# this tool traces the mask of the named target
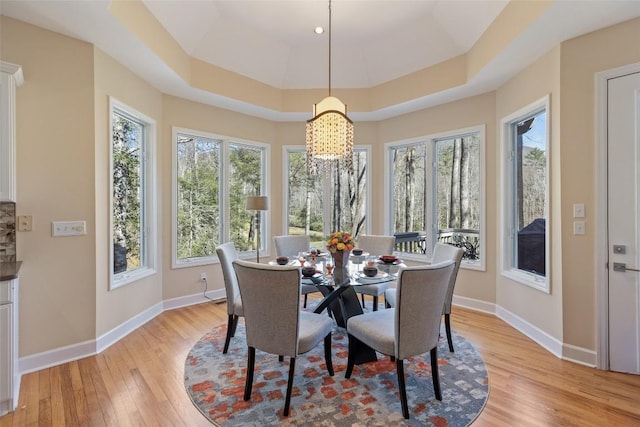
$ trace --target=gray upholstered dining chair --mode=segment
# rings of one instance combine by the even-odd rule
[[[282,235],[273,237],[276,252],[276,256],[286,256],[290,258],[297,259],[298,253],[301,252],[305,252],[310,250],[310,236],[306,235]],[[301,292],[304,297],[304,303],[303,305],[306,309],[307,305],[308,295],[312,293],[320,292],[315,285],[307,284],[302,284],[301,288]]]
[[[395,236],[377,235],[360,235],[357,240],[356,247],[362,249],[372,255],[377,256],[393,254],[395,243]],[[373,311],[377,311],[378,307],[379,296],[383,294],[388,289],[389,283],[384,281],[383,283],[360,285],[355,288],[356,292],[361,295],[363,309],[365,306],[365,295],[369,295],[373,297]]]
[[[452,299],[458,272],[464,252],[462,248],[457,247],[453,245],[442,243],[436,243],[430,263],[433,264],[448,260],[453,260],[455,264],[454,272],[451,276],[443,308],[443,312],[445,319],[445,327],[449,350],[454,353],[453,341],[452,343],[450,315],[452,310]],[[385,304],[389,307],[394,307],[396,300],[396,289],[387,289],[385,292]]]
[[[307,352],[324,340],[324,352],[327,369],[330,375],[334,375],[331,354],[331,335],[334,321],[326,316],[299,310],[301,272],[297,266],[274,266],[238,260],[233,263],[244,307],[244,311],[248,352],[248,362],[244,394],[244,401],[250,400],[252,390],[256,349],[273,354],[291,357],[283,415],[288,417],[295,367],[296,356]]]
[[[227,330],[223,353],[227,353],[231,337],[235,336],[235,331],[237,326],[238,318],[243,316],[243,308],[237,283],[236,275],[232,263],[239,258],[233,242],[228,242],[217,246],[216,252],[221,265],[226,294],[228,321]]]
[[[350,378],[353,370],[355,354],[363,344],[383,354],[391,356],[396,360],[397,378],[403,415],[407,420],[409,416],[404,371],[404,360],[430,351],[433,388],[436,399],[442,401],[438,370],[437,348],[438,344],[442,306],[445,298],[450,277],[455,267],[453,260],[437,264],[400,268],[396,296],[396,307],[360,315],[349,318],[347,325],[349,344],[349,354],[345,377]]]

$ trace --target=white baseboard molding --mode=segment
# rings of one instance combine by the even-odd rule
[[[597,365],[597,353],[593,350],[587,349],[564,343],[551,336],[518,316],[503,308],[492,303],[454,295],[453,300],[454,305],[495,315],[517,330],[531,339],[557,357],[569,361],[586,366],[595,368]]]
[[[207,291],[206,297],[201,293],[169,299],[156,304],[143,312],[133,317],[95,340],[91,340],[20,358],[19,363],[20,375],[26,374],[98,354],[127,335],[143,325],[164,311],[207,302],[221,302],[226,298],[225,289]],[[562,343],[538,328],[516,315],[492,303],[465,297],[454,296],[453,301],[454,305],[489,314],[495,315],[516,329],[530,338],[557,357],[590,367],[596,367],[596,352],[594,351]]]
[[[496,309],[496,304],[483,301],[465,297],[455,296],[454,294],[452,302],[453,305],[462,307],[467,308],[473,310],[495,315]]]
[[[591,350],[576,346],[568,344],[563,344],[563,359],[569,361],[589,367],[596,368],[597,366],[597,353],[595,350]]]
[[[226,298],[226,294],[225,289],[221,289],[217,290],[206,291],[206,297],[201,293],[184,296],[170,299],[163,301],[163,310],[170,310],[178,308],[202,303],[210,301],[216,302]]]

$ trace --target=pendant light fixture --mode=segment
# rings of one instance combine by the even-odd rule
[[[353,148],[354,135],[353,128],[353,122],[346,116],[346,105],[331,94],[331,39],[332,30],[331,19],[331,0],[329,0],[329,28],[328,32],[329,46],[329,83],[328,88],[329,95],[314,106],[313,111],[313,118],[306,122],[306,154],[307,166],[310,171],[316,173],[324,167],[327,173],[332,162],[343,161],[342,165],[348,170],[352,172]]]

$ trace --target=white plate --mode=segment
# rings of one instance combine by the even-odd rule
[[[390,277],[388,273],[382,271],[378,271],[377,275],[373,277],[369,277],[364,274],[365,273],[360,273],[358,278],[357,281],[363,283],[376,283],[385,281],[390,279]]]

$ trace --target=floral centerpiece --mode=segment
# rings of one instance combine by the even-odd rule
[[[347,232],[337,231],[328,236],[326,240],[326,248],[331,254],[334,260],[334,265],[337,267],[342,267],[348,263],[349,253],[355,247],[355,243],[351,234]]]

